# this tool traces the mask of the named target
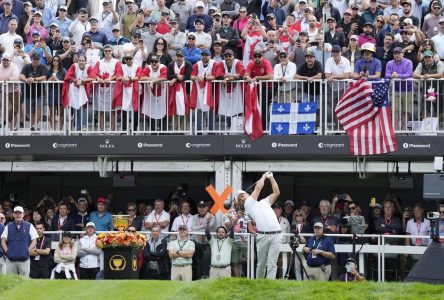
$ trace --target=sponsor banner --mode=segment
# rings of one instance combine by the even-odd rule
[[[20,136],[16,137],[0,137],[0,155],[60,155],[64,156],[69,155],[143,155],[168,156],[172,155],[177,156],[181,155],[190,156],[223,156],[223,138],[220,136],[74,136],[70,137],[62,136],[33,136],[29,137]]]
[[[342,136],[296,136],[265,136],[257,140],[253,143],[248,137],[238,136],[226,136],[224,139],[224,149],[225,155],[247,156],[252,155],[269,156],[269,158],[276,159],[275,155],[301,156],[332,155],[349,155],[349,142],[348,137]]]
[[[128,156],[164,157],[168,158],[172,156],[177,157],[216,158],[223,161],[224,156],[239,157],[243,159],[250,157],[269,159],[284,159],[299,157],[310,157],[318,159],[333,157],[352,158],[349,151],[349,138],[345,136],[265,136],[252,143],[250,138],[242,135],[233,135],[221,136],[216,136],[28,136],[8,136],[0,137],[0,155],[9,156],[24,155],[41,156],[47,159],[58,156],[69,157],[78,155],[89,156],[109,155]],[[378,156],[385,159],[401,157],[425,157],[442,156],[444,147],[444,138],[439,136],[398,136],[398,151],[390,154]]]

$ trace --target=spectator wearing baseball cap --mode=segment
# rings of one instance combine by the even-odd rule
[[[225,12],[222,16],[222,26],[218,31],[217,29],[216,34],[215,36],[220,38],[215,38],[218,39],[220,43],[221,42],[223,47],[222,51],[229,49],[233,50],[233,52],[237,52],[237,47],[240,39],[238,30],[234,28],[231,26],[231,22],[233,17],[231,12]],[[233,0],[232,3],[236,3]]]
[[[205,5],[202,1],[198,1],[196,4],[196,12],[188,17],[186,24],[186,30],[193,32],[195,31],[195,26],[194,24],[196,19],[201,19],[204,23],[204,32],[208,32],[211,28],[213,23],[213,19],[209,15],[205,14]]]
[[[413,92],[413,83],[411,80],[413,71],[413,64],[411,60],[404,58],[403,48],[399,47],[395,47],[393,50],[394,59],[387,63],[385,73],[385,78],[395,79],[393,96],[391,106],[394,113],[394,118],[395,130],[407,130],[407,122],[411,117],[414,97]],[[399,127],[399,121],[401,121],[401,127]]]
[[[181,32],[185,32],[185,31],[187,24],[187,18],[192,15],[195,7],[191,7],[193,6],[186,2],[188,1],[182,0],[178,0],[180,1],[175,2],[171,5],[170,10],[174,12],[176,16],[175,21],[178,22],[178,28]],[[149,0],[148,1],[144,1],[143,0],[142,5],[146,2],[150,2]]]
[[[3,232],[0,237],[1,239],[1,245],[4,251],[5,256],[8,258],[7,267],[7,274],[14,274],[29,277],[30,269],[30,261],[29,250],[35,248],[38,234],[34,226],[30,223],[24,220],[24,209],[20,206],[16,206],[13,210],[14,221],[5,226]]]
[[[292,223],[293,219],[294,204],[293,200],[286,200],[283,207],[283,214],[288,220],[290,224]]]
[[[325,33],[324,34],[324,42],[332,45],[339,45],[341,48],[346,46],[347,43],[346,38],[343,32],[341,31],[337,31],[336,28],[336,19],[332,17],[331,17],[327,19],[327,29]]]
[[[32,36],[35,32],[39,32],[40,35],[43,40],[45,40],[49,33],[47,29],[44,26],[45,23],[43,23],[42,18],[42,13],[38,10],[34,12],[33,23],[29,27],[29,31],[26,35],[26,44],[32,44],[33,40]],[[48,25],[51,23],[47,23]]]
[[[68,36],[71,36],[74,42],[75,46],[77,50],[81,49],[82,43],[83,34],[91,29],[91,26],[88,20],[88,13],[86,9],[84,8],[80,8],[78,12],[78,17],[70,24],[68,28],[69,32]],[[71,5],[70,7],[70,8],[74,5]]]
[[[69,36],[70,32],[69,31],[69,26],[71,25],[72,21],[72,20],[67,17],[67,13],[68,9],[66,5],[61,5],[58,9],[58,16],[53,18],[52,17],[51,24],[54,23],[58,24],[61,36]]]
[[[99,12],[94,16],[98,21],[98,28],[105,33],[108,40],[112,38],[113,37],[112,30],[116,25],[120,25],[119,22],[119,15],[113,7],[113,5],[114,5],[112,0],[103,0],[102,3],[103,12]]]
[[[127,12],[122,15],[120,20],[122,33],[124,37],[130,38],[130,31],[129,29],[132,24],[136,21],[138,13],[138,7],[135,5],[134,0],[127,0],[125,1]]]
[[[376,45],[376,40],[373,35],[373,24],[369,22],[367,22],[364,24],[363,33],[359,35],[358,40],[358,44],[360,47],[364,44],[367,43],[371,43]]]
[[[276,24],[280,27],[282,26],[285,20],[286,16],[284,10],[279,7],[280,2],[277,0],[270,0],[270,2],[265,2],[265,3],[262,8],[262,12],[264,12],[264,15],[273,14],[275,18],[276,22]],[[265,24],[267,30],[269,30],[270,26],[267,21]]]
[[[324,235],[324,226],[322,222],[318,222],[313,225],[314,231],[314,236],[309,238],[303,249],[303,253],[307,254],[306,263],[307,261],[306,271],[308,275],[310,280],[319,281],[328,281],[330,277],[331,271],[331,267],[330,262],[336,258],[336,254],[334,245],[331,239]]]
[[[93,222],[97,231],[110,231],[114,230],[114,228],[111,215],[106,209],[107,202],[105,198],[101,197],[97,199],[97,211],[95,211],[90,214],[90,222]]]
[[[419,18],[412,14],[415,12],[416,14],[416,4],[415,2],[415,7],[412,8],[412,1],[410,0],[401,0],[401,5],[403,10],[403,14],[400,16],[400,20],[401,24],[403,24],[405,19],[409,18],[412,22],[412,26],[413,25],[420,28],[420,22]],[[412,0],[414,1],[416,0]]]
[[[328,80],[327,91],[326,95],[329,103],[338,103],[340,95],[344,93],[347,86],[346,82],[343,80],[349,79],[352,71],[350,61],[346,57],[342,56],[342,48],[336,44],[332,46],[331,57],[327,59],[324,70],[326,79]],[[327,124],[332,130],[334,127],[332,106],[328,105],[326,109],[327,111]],[[338,81],[333,83],[332,81]]]
[[[80,275],[80,279],[83,280],[84,279],[95,280],[96,276],[100,269],[100,265],[99,261],[100,255],[102,251],[96,247],[96,240],[97,236],[95,232],[96,228],[94,222],[88,222],[85,227],[86,234],[79,240],[78,245],[78,257],[80,257],[80,263],[79,267]]]
[[[169,243],[168,249],[171,260],[172,265],[171,270],[171,280],[188,281],[192,282],[192,269],[191,265],[193,261],[192,258],[194,254],[195,250],[195,243],[189,239],[188,230],[188,226],[184,224],[178,225],[178,238],[175,240]]]
[[[105,32],[101,29],[99,29],[99,22],[97,18],[93,17],[92,16],[89,20],[90,26],[90,30],[85,32],[83,35],[83,39],[86,35],[90,35],[92,43],[94,43],[95,47],[102,50],[104,45],[108,44],[108,38]]]
[[[343,14],[343,18],[338,22],[336,28],[344,33],[346,40],[352,35],[357,34],[355,35],[359,34],[359,24],[353,17],[354,13],[352,9],[347,9]]]
[[[336,5],[334,7],[331,1],[324,1],[324,5],[318,5],[320,6],[316,9],[314,14],[317,19],[318,20],[322,20],[324,17],[325,11],[329,11],[330,13],[330,17],[325,20],[324,18],[324,22],[330,20],[328,19],[332,19],[336,22],[339,22],[341,19],[341,14],[338,8],[341,5],[339,4],[337,8]],[[325,32],[327,28],[325,22],[324,25],[324,32]]]

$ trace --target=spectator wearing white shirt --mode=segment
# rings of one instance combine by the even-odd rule
[[[95,17],[99,22],[98,23],[98,28],[103,31],[106,35],[109,40],[113,37],[112,30],[114,27],[119,21],[119,16],[115,10],[113,4],[111,0],[104,0],[102,1],[103,11],[96,14]]]
[[[17,115],[19,111],[20,95],[20,84],[9,83],[8,87],[4,93],[6,100],[8,104],[8,114],[9,130],[15,130],[17,122]],[[0,66],[0,81],[18,81],[19,79],[20,73],[17,67],[11,62],[12,58],[12,54],[8,53],[2,55],[2,60]],[[6,108],[3,112],[6,113]],[[3,119],[6,120],[6,118]]]
[[[186,42],[186,34],[183,32],[179,30],[179,26],[176,20],[171,20],[170,23],[171,28],[170,32],[164,35],[165,40],[166,39],[168,46],[168,54],[174,59],[176,56],[176,52],[184,47]]]
[[[413,236],[429,236],[430,232],[430,221],[424,218],[424,209],[420,203],[414,205],[413,212],[413,218],[408,221],[406,227],[406,233]],[[410,240],[406,240],[406,245],[423,246],[428,246],[431,241],[427,238],[415,238],[411,237]]]
[[[283,209],[281,205],[282,204],[276,203],[275,204],[273,207],[273,209],[275,213],[281,228],[283,234],[288,234],[290,231],[290,224],[287,218],[282,215]],[[282,243],[288,243],[289,239],[289,237],[287,236],[283,236],[282,241]]]
[[[100,269],[100,265],[99,261],[101,250],[96,247],[96,240],[97,236],[95,233],[95,224],[92,222],[88,222],[86,225],[86,234],[79,240],[78,245],[77,254],[80,259],[80,264],[79,268],[80,272],[80,279],[86,279],[95,280],[96,276]]]
[[[178,23],[179,28],[181,32],[185,32],[187,21],[189,17],[193,12],[193,6],[188,1],[182,0],[178,0],[178,1],[172,4],[170,8],[176,15],[176,19]],[[150,1],[152,0],[148,0],[146,1]]]
[[[434,43],[435,49],[441,61],[444,61],[444,17],[441,17],[439,21],[439,29],[438,27],[439,33],[431,38]]]
[[[154,202],[154,210],[147,216],[146,216],[144,221],[145,223],[145,227],[147,230],[151,230],[153,226],[159,226],[160,228],[161,233],[165,233],[168,232],[168,228],[170,223],[170,214],[164,210],[164,205],[165,207],[164,200],[162,199],[156,199]]]
[[[81,48],[82,44],[81,45],[83,35],[86,31],[90,31],[91,27],[89,22],[88,21],[88,14],[86,9],[83,8],[79,10],[79,14],[77,18],[71,23],[69,27],[69,31],[72,35],[77,51]]]
[[[151,14],[154,10],[158,9],[157,1],[155,0],[143,0],[140,5],[140,9],[143,10],[144,17],[144,21],[147,27],[150,19]]]
[[[202,51],[206,49],[210,50],[211,44],[212,44],[212,40],[211,35],[203,31],[204,29],[204,23],[202,19],[196,19],[194,23],[195,29],[196,29],[195,33],[196,39],[195,46],[201,50]]]
[[[174,219],[173,224],[171,228],[171,231],[176,232],[178,231],[179,225],[185,225],[188,227],[186,228],[191,228],[193,221],[193,217],[190,212],[191,210],[191,205],[189,201],[187,200],[183,200],[180,206],[180,208],[181,214],[177,217]]]
[[[389,18],[391,14],[397,14],[400,18],[403,14],[403,10],[401,5],[400,4],[399,0],[390,0],[390,6],[386,7],[383,12],[384,17],[387,19]]]
[[[278,102],[286,102],[284,103],[292,102],[296,102],[296,95],[294,91],[296,86],[296,82],[288,82],[294,79],[297,69],[295,63],[289,61],[287,53],[285,51],[279,53],[279,59],[280,63],[276,64],[274,67],[274,71],[273,80],[283,82],[279,86]]]
[[[14,48],[13,47],[14,41],[17,39],[22,39],[22,37],[16,33],[17,25],[17,19],[12,19],[9,21],[8,28],[8,32],[4,33],[0,35],[0,51],[4,54],[12,54]]]
[[[325,64],[325,75],[328,82],[328,90],[327,95],[328,99],[327,104],[327,122],[333,122],[333,109],[336,105],[343,92],[344,92],[347,85],[346,81],[336,81],[341,80],[349,79],[351,74],[351,65],[349,60],[341,55],[341,47],[338,45],[333,45],[331,53],[332,57],[328,58]]]

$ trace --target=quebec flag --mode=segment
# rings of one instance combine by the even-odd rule
[[[279,135],[312,134],[315,132],[316,122],[316,116],[317,106],[316,102],[305,102],[301,103],[272,103],[270,117],[270,135]]]

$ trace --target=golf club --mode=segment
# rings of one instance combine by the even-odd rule
[[[229,209],[232,207],[233,199],[228,198],[224,203],[224,208],[228,210]],[[245,191],[247,192],[253,187],[260,181],[260,179],[254,183],[244,190]],[[271,171],[267,171],[269,172],[266,172],[266,178],[269,179],[269,178],[273,177],[273,173]],[[236,198],[235,200],[237,200]]]

